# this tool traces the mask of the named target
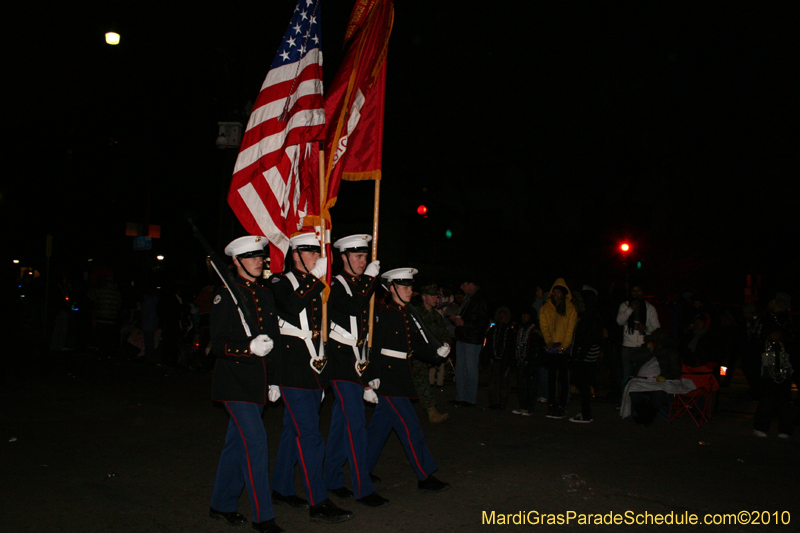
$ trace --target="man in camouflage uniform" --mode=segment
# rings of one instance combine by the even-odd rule
[[[439,341],[452,345],[453,341],[447,329],[447,324],[445,320],[436,308],[440,298],[439,289],[436,283],[422,287],[421,292],[422,303],[417,308],[426,326],[432,331]],[[435,424],[443,422],[449,417],[448,413],[441,414],[436,407],[436,402],[433,396],[429,379],[429,365],[413,358],[413,368],[414,382],[419,398],[420,403],[427,412],[431,423]],[[443,364],[433,368],[443,373]]]

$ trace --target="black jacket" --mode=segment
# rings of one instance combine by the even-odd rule
[[[473,344],[483,344],[488,329],[490,325],[490,317],[488,309],[488,305],[480,289],[477,289],[469,298],[467,305],[460,314],[465,325],[455,327],[455,336],[457,341]]]
[[[236,306],[227,288],[223,287],[216,293],[210,312],[211,318],[211,337],[212,353],[217,357],[212,380],[212,399],[219,401],[239,401],[260,404],[266,404],[268,384],[278,384],[281,347],[274,296],[272,291],[238,277],[237,282],[246,298],[240,304],[249,307],[253,316],[258,317],[258,331],[251,331],[251,335],[247,336]],[[274,342],[273,350],[265,357],[260,357],[250,353],[249,347],[251,340],[259,334],[267,334]]]
[[[363,343],[368,336],[369,302],[376,289],[376,278],[364,275],[359,278],[354,277],[342,272],[341,276],[346,280],[352,296],[349,295],[337,277],[332,278],[330,296],[328,302],[328,314],[331,322],[336,324],[349,331],[351,323],[350,316],[356,317],[357,338]],[[350,345],[342,344],[329,335],[326,347],[328,351],[328,379],[348,381],[362,385],[366,384],[357,373],[355,366],[356,362],[355,353]]]
[[[370,357],[370,363],[365,374],[365,382],[380,377],[380,388],[376,391],[379,396],[387,396],[417,398],[417,393],[413,378],[412,358],[431,364],[439,364],[444,361],[425,340],[405,307],[401,307],[391,302],[378,313],[374,331],[375,337]],[[381,353],[384,348],[409,354],[408,358],[402,359],[388,356]]]
[[[270,287],[274,293],[279,315],[287,324],[295,328],[301,328],[300,315],[305,308],[309,322],[308,326],[318,334],[312,341],[318,354],[322,343],[320,334],[322,319],[322,298],[321,293],[324,288],[324,283],[313,275],[301,273],[293,269],[292,271],[300,285],[294,289],[288,277],[284,274],[275,275],[270,280]],[[287,335],[281,335],[281,386],[311,390],[323,389],[328,386],[327,366],[319,373],[312,369],[309,351],[304,339]]]

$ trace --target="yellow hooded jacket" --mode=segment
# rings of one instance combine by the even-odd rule
[[[558,278],[554,283],[550,290],[551,295],[554,286],[560,285],[567,288],[568,292],[565,296],[566,306],[566,310],[565,315],[560,315],[549,297],[542,307],[539,316],[540,328],[546,344],[548,348],[554,343],[561,343],[561,347],[565,349],[571,345],[578,316],[577,311],[572,301],[571,291],[563,278]]]

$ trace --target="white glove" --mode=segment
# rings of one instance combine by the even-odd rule
[[[272,402],[276,402],[281,396],[280,389],[278,385],[269,385],[268,396],[269,401]]]
[[[364,274],[365,275],[373,277],[377,277],[380,272],[380,260],[375,260],[368,264],[365,269]]]
[[[260,334],[251,340],[250,345],[250,352],[258,356],[262,357],[266,355],[273,349],[274,343],[267,334]]]
[[[379,389],[380,385],[380,379],[378,378],[372,380],[368,383],[371,388],[376,390]]]
[[[309,273],[319,279],[323,279],[327,272],[327,258],[318,258],[315,265]]]
[[[378,397],[374,390],[370,389],[365,389],[364,391],[363,398],[365,402],[376,404],[378,403]]]
[[[439,357],[446,358],[449,354],[451,350],[451,349],[448,343],[444,343],[443,346],[439,347],[437,350],[437,354]]]

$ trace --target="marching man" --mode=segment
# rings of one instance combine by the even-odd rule
[[[222,287],[216,294],[210,311],[212,352],[217,356],[212,381],[212,397],[223,404],[230,417],[226,439],[216,475],[211,499],[210,517],[234,526],[244,523],[246,518],[237,512],[238,499],[245,486],[251,503],[252,528],[261,533],[279,533],[284,530],[275,523],[272,503],[269,495],[267,434],[262,419],[262,412],[267,400],[276,401],[279,395],[277,384],[277,361],[280,347],[274,344],[279,338],[277,311],[272,291],[255,283],[263,269],[267,239],[259,236],[246,236],[233,240],[225,249],[225,253],[232,257],[238,276],[236,280],[237,287]],[[248,325],[241,308],[249,308],[248,315],[257,319],[257,324]]]
[[[336,241],[333,246],[340,252],[343,263],[343,271],[332,279],[329,306],[330,325],[328,343],[328,370],[331,387],[335,398],[325,454],[324,480],[329,492],[344,498],[353,495],[360,503],[373,507],[387,505],[389,501],[377,494],[370,479],[366,455],[367,441],[365,409],[363,397],[366,381],[362,381],[362,376],[368,364],[367,349],[369,302],[376,289],[380,265],[379,261],[366,262],[372,236],[362,234],[349,236]],[[344,486],[343,465],[349,460],[353,491]]]
[[[426,445],[418,417],[410,401],[417,396],[413,378],[412,357],[433,365],[439,365],[451,350],[448,343],[434,349],[429,330],[427,336],[419,315],[408,307],[412,294],[413,277],[418,271],[412,268],[397,268],[381,275],[389,292],[386,306],[377,316],[374,333],[375,337],[370,357],[371,361],[367,371],[369,387],[365,389],[364,397],[368,401],[375,401],[374,395],[377,390],[377,405],[367,432],[368,444],[368,468],[370,472],[374,470],[386,441],[392,429],[396,431],[418,478],[418,489],[429,492],[440,492],[450,488],[450,484],[440,481],[432,475],[438,468]]]
[[[282,354],[280,365],[281,371],[280,392],[285,406],[284,425],[273,475],[273,501],[296,507],[309,505],[311,520],[335,523],[353,518],[352,512],[341,509],[328,499],[322,476],[325,446],[319,425],[319,409],[328,383],[327,360],[321,336],[323,279],[327,272],[327,261],[320,260],[320,244],[314,233],[302,233],[290,238],[290,271],[272,277],[270,285],[275,295],[279,314],[280,338]],[[295,495],[294,482],[295,466],[298,462],[308,502]]]

